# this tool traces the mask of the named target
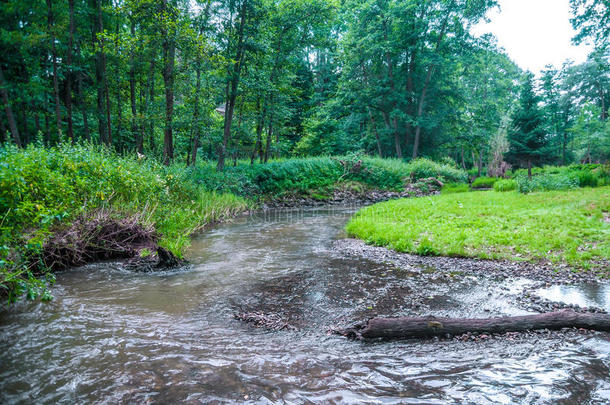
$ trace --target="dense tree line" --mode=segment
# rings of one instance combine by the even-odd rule
[[[609,160],[610,152],[607,112],[610,101],[608,50],[608,6],[601,0],[571,0],[578,42],[592,42],[596,48],[587,62],[579,65],[566,64],[559,72],[548,68],[538,82],[523,72],[497,46],[492,36],[474,37],[469,30],[497,3],[493,0],[217,0],[5,0],[0,3],[0,84],[1,92],[0,137],[21,146],[38,141],[50,146],[61,140],[86,141],[104,144],[120,153],[136,152],[161,158],[165,163],[180,160],[193,165],[199,158],[216,159],[218,169],[238,159],[265,162],[274,157],[343,153],[360,150],[386,157],[450,156],[462,166],[502,168],[504,154],[515,165]],[[518,128],[526,117],[536,118],[536,151],[514,153],[514,140],[529,136],[528,128]],[[521,90],[523,81],[531,91]]]

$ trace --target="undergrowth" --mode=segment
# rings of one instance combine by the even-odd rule
[[[10,146],[0,149],[0,292],[12,300],[25,293],[29,298],[48,297],[46,287],[54,278],[41,266],[31,265],[40,254],[46,239],[53,231],[67,226],[77,217],[103,208],[115,211],[125,216],[135,214],[154,225],[160,236],[159,243],[180,257],[189,241],[190,234],[208,223],[232,216],[248,208],[249,204],[244,198],[229,194],[206,190],[190,178],[185,170],[178,166],[165,167],[154,161],[118,156],[100,147],[64,144],[53,148],[30,146],[23,151]]]

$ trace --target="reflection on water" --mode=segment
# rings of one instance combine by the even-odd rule
[[[610,284],[594,284],[585,284],[576,286],[560,285],[555,285],[550,287],[537,290],[536,294],[543,298],[553,301],[564,302],[562,303],[577,305],[581,307],[598,307],[610,312]]]
[[[352,209],[277,213],[264,217],[253,217],[217,227],[194,240],[190,255],[192,266],[180,271],[155,274],[135,274],[123,270],[119,265],[99,264],[59,274],[52,303],[22,302],[0,315],[0,403],[149,403],[218,403],[233,402],[274,403],[606,403],[610,397],[610,340],[606,334],[539,335],[533,338],[493,339],[481,342],[440,341],[356,342],[326,333],[330,328],[346,325],[375,314],[430,314],[457,316],[484,316],[523,313],[507,299],[521,291],[527,279],[498,286],[485,279],[466,277],[456,280],[424,278],[418,273],[360,259],[344,257],[328,248],[335,239],[343,237],[342,229]],[[256,310],[279,315],[300,330],[276,332],[253,328],[233,319],[234,312]],[[607,285],[603,294],[607,306]]]

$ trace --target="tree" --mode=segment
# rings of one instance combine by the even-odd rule
[[[534,90],[534,75],[528,72],[523,81],[519,98],[519,106],[512,118],[513,127],[509,132],[508,138],[509,144],[509,149],[506,155],[507,160],[521,165],[527,165],[528,171],[528,175],[531,179],[531,172],[532,164],[538,163],[542,155],[543,149],[547,142],[545,134],[543,116],[542,112],[538,106],[539,99]]]
[[[610,3],[606,0],[570,0],[570,4],[573,16],[571,22],[577,32],[572,41],[576,44],[580,44],[588,40],[592,42],[596,49],[601,50],[606,49],[610,40]]]

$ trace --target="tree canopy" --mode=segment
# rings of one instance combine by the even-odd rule
[[[523,125],[525,96],[535,101],[546,144],[538,163],[568,163],[575,160],[608,161],[607,114],[610,95],[610,71],[608,53],[608,2],[596,0],[571,0],[576,43],[589,42],[596,46],[587,63],[546,70],[540,79],[527,78],[532,93],[518,95],[524,74],[489,35],[474,37],[470,29],[498,4],[495,0],[348,0],[342,1],[308,0],[36,0],[32,1],[6,0],[0,4],[0,87],[1,91],[0,140],[24,146],[37,141],[49,146],[64,140],[100,143],[120,153],[134,152],[159,158],[166,163],[181,160],[190,165],[203,158],[216,160],[218,171],[242,158],[263,163],[278,157],[360,152],[404,159],[450,157],[462,166],[479,168],[502,155],[498,148],[501,129]]]

